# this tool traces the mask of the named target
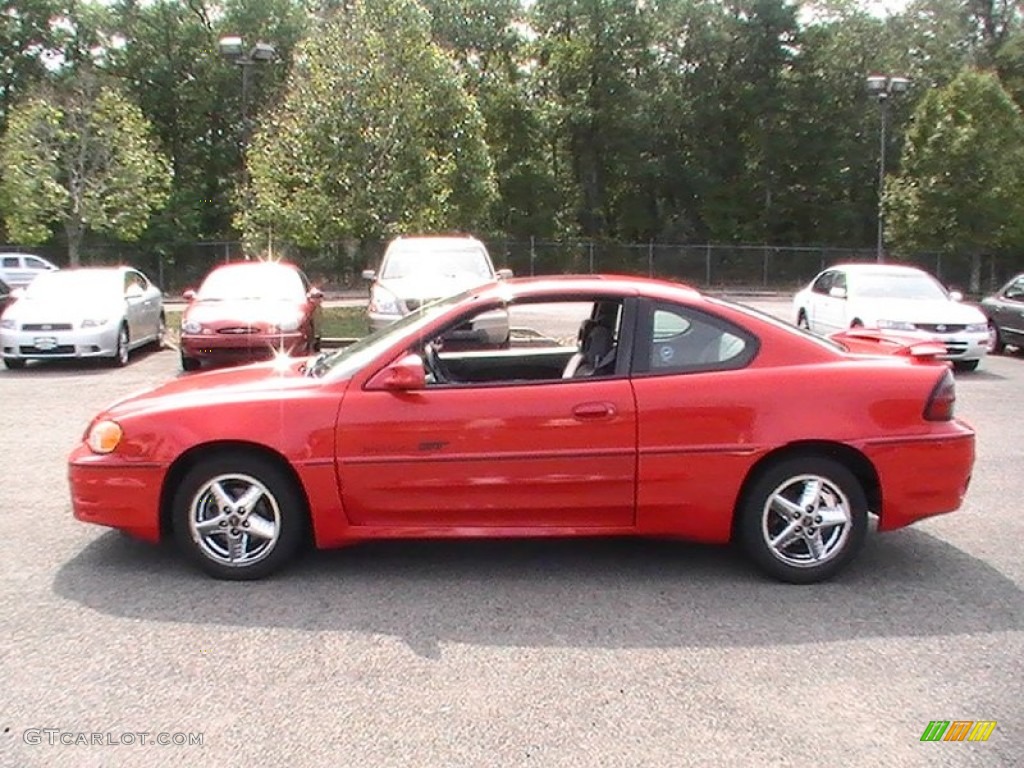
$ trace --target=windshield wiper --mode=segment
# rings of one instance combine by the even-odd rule
[[[331,353],[327,351],[323,351],[310,363],[305,366],[304,369],[306,375],[312,377],[320,377],[328,369],[324,364]]]

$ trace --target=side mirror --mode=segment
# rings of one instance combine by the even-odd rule
[[[833,298],[843,299],[847,299],[847,289],[842,287],[832,287],[829,292],[829,296]]]
[[[954,290],[949,292],[949,298],[955,302],[959,302],[963,300],[963,294],[959,291]]]
[[[310,301],[318,303],[322,301],[323,297],[323,292],[318,288],[314,287],[309,290],[307,297]]]
[[[373,376],[365,387],[369,390],[402,391],[411,391],[425,389],[426,381],[423,359],[417,354],[409,354],[388,366]]]
[[[194,301],[196,297],[196,291],[190,289],[183,292],[182,296],[185,301],[190,302]]]
[[[508,268],[503,268],[496,271],[497,279],[508,279],[513,278],[514,274],[512,270]]]
[[[362,278],[365,280],[372,281],[376,279],[376,271],[371,269],[364,269],[361,274]]]

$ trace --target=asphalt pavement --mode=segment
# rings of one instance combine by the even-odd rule
[[[64,461],[92,416],[109,402],[177,375],[177,355],[166,351],[137,355],[126,369],[61,364],[0,373],[0,521],[0,577],[4,638],[0,651],[0,767],[333,766],[432,768],[758,766],[1024,766],[1024,514],[1024,444],[1016,427],[1024,390],[1024,354],[987,359],[978,373],[958,375],[958,412],[978,429],[978,464],[964,509],[905,530],[871,535],[859,561],[832,583],[798,588],[766,581],[729,548],[646,541],[443,542],[383,543],[312,555],[278,578],[256,583],[216,583],[189,569],[170,547],[153,547],[72,519]],[[984,743],[922,743],[919,738],[932,720],[995,720],[998,726]]]

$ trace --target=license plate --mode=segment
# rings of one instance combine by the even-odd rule
[[[56,337],[37,337],[34,341],[35,347],[40,350],[54,350],[58,345]]]

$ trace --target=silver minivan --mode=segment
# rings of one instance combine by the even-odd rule
[[[362,277],[371,282],[369,302],[367,311],[370,329],[379,330],[431,301],[450,296],[492,281],[513,277],[510,269],[496,270],[487,249],[480,240],[469,236],[400,236],[390,242],[383,257],[379,270],[363,270]],[[477,329],[485,331],[489,343],[502,343],[508,336],[507,317],[502,324],[496,316],[493,327]]]

